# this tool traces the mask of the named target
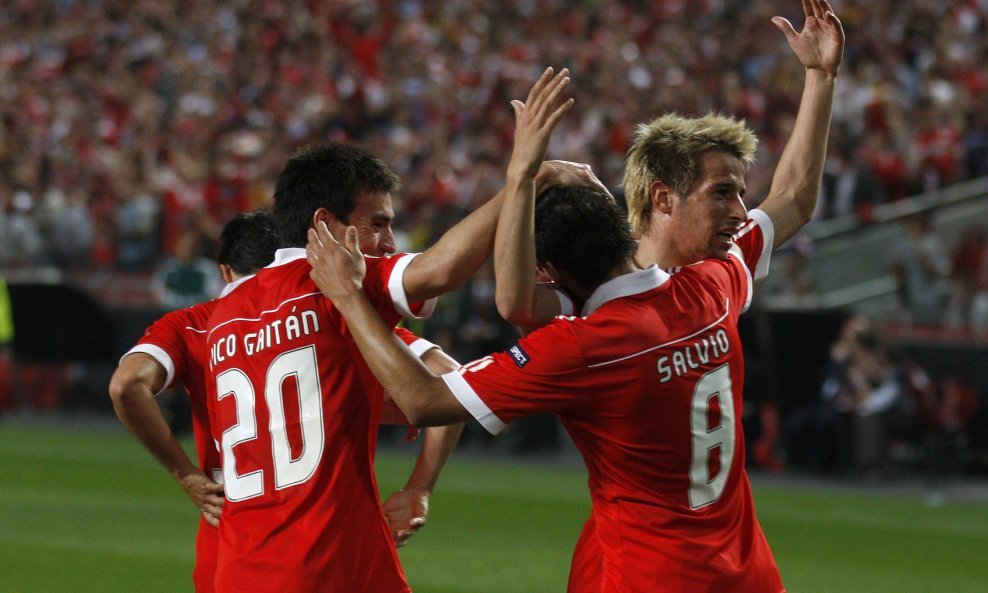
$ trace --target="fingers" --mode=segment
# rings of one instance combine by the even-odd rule
[[[338,242],[329,230],[328,227],[324,221],[319,221],[314,228],[308,229],[308,235],[309,241],[306,247],[307,253],[312,259],[318,260],[320,252],[335,245],[345,249],[352,254],[361,255],[359,244],[359,236],[356,227],[351,226],[346,228],[344,239],[345,245]]]
[[[569,98],[556,109],[550,117],[546,124],[550,129],[554,128],[560,120],[573,106],[575,102],[574,98]]]
[[[525,102],[526,105],[530,105],[533,99],[541,90],[551,79],[554,71],[552,67],[548,67],[542,74],[533,86],[528,95]]]
[[[552,109],[558,100],[560,94],[570,81],[568,68],[563,68],[558,75],[553,76],[553,71],[551,67],[546,69],[531,89],[524,103],[516,100],[511,101],[511,105],[514,110],[517,119],[521,117],[523,113],[527,112],[534,118],[545,119],[547,110]]]
[[[542,121],[547,118],[547,114],[556,104],[560,95],[570,82],[569,71],[567,68],[563,68],[558,75],[553,78],[544,88],[539,94],[533,97],[529,107],[537,121]]]
[[[396,547],[402,547],[426,522],[425,517],[416,517],[410,520],[408,529],[399,530],[394,534]]]
[[[802,0],[802,3],[805,17],[807,18],[814,17],[818,18],[822,18],[822,13],[818,14],[819,8],[819,4],[818,0]]]
[[[798,35],[790,21],[783,17],[776,16],[771,19],[771,21],[786,37],[791,44],[798,36]]]
[[[348,226],[346,230],[346,248],[353,256],[357,257],[361,256],[358,233],[356,227],[352,226]]]
[[[316,224],[317,236],[320,240],[320,244],[324,246],[329,246],[339,243],[332,234],[324,221],[321,220]]]
[[[201,508],[204,515],[209,515],[218,518],[222,515],[222,508],[214,504],[204,503]]]
[[[842,25],[839,19],[836,15],[833,9],[827,0],[821,0],[822,3],[825,9],[825,19],[838,29],[843,36],[843,30]]]
[[[208,513],[203,510],[202,515],[204,519],[210,526],[215,527],[219,527],[219,518]]]

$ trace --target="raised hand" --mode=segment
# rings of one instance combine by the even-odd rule
[[[827,0],[802,0],[805,17],[804,29],[797,33],[790,22],[785,18],[777,16],[772,18],[772,22],[784,33],[791,48],[805,68],[820,70],[831,76],[836,76],[842,61],[845,37],[840,20],[837,18]]]
[[[590,187],[606,195],[612,201],[616,201],[608,188],[596,176],[589,164],[558,160],[549,160],[543,162],[535,179],[537,196],[550,187]]]
[[[516,126],[513,150],[507,173],[509,178],[534,178],[546,154],[548,143],[553,130],[562,117],[572,106],[575,101],[571,98],[562,101],[562,92],[570,82],[568,69],[564,68],[555,76],[551,67],[546,69],[531,89],[524,103],[517,100],[510,101],[516,115]]]
[[[356,227],[346,228],[345,246],[336,241],[325,223],[320,221],[316,228],[310,228],[308,232],[308,243],[306,247],[306,257],[312,267],[310,276],[326,297],[334,301],[340,298],[353,295],[361,290],[363,279],[366,273],[366,263],[360,250]]]

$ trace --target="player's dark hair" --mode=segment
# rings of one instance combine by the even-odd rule
[[[336,143],[307,146],[291,157],[281,172],[276,183],[273,212],[276,230],[284,247],[303,247],[307,242],[307,231],[310,226],[312,216],[317,209],[326,208],[339,222],[348,223],[348,217],[356,207],[359,194],[363,192],[378,193],[396,193],[400,188],[400,179],[389,167],[367,150],[351,145]]]
[[[221,233],[217,257],[217,263],[229,266],[237,274],[243,276],[249,275],[272,262],[276,251],[280,244],[274,226],[272,215],[267,211],[257,210],[239,214],[226,223]]]
[[[631,258],[636,248],[624,213],[619,206],[603,193],[588,187],[552,187],[541,194],[536,204],[535,221],[536,257],[541,263],[550,263],[558,269],[566,273],[575,281],[587,287],[594,287],[602,283],[615,268]]]

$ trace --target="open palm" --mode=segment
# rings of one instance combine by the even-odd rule
[[[842,60],[844,45],[844,34],[841,23],[826,0],[803,0],[805,22],[802,31],[796,32],[791,23],[783,17],[775,17],[771,20],[785,35],[790,46],[805,68],[821,70],[831,75],[836,75]]]

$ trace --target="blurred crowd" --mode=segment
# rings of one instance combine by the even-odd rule
[[[973,337],[988,330],[988,243],[986,239],[987,221],[968,223],[952,242],[933,229],[929,213],[910,215],[903,220],[903,232],[890,256],[889,264],[897,285],[898,309],[895,316],[899,321],[916,326],[936,326],[969,332]]]
[[[318,1],[233,0],[222,2],[3,0],[0,7],[0,268],[49,264],[67,268],[149,271],[177,252],[185,234],[197,234],[204,250],[230,214],[269,203],[272,181],[287,156],[301,144],[330,139],[365,143],[400,173],[405,184],[399,209],[407,249],[416,249],[497,189],[509,151],[513,121],[509,105],[545,65],[568,66],[573,71],[576,106],[557,134],[551,156],[590,162],[606,184],[617,186],[633,125],[666,110],[692,114],[716,110],[745,118],[762,139],[758,160],[748,179],[750,197],[760,200],[792,124],[804,76],[770,17],[781,13],[801,28],[801,5],[791,0],[742,2],[729,0],[489,1],[474,0]],[[866,221],[873,205],[988,172],[988,86],[985,0],[834,0],[848,36],[839,88],[821,217],[852,214]]]

